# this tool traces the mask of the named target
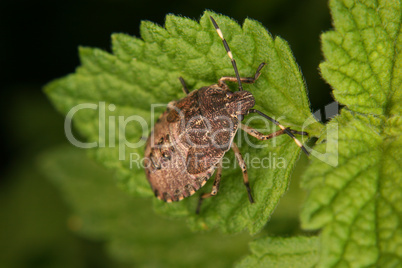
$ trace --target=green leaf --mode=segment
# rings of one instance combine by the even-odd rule
[[[327,124],[319,143],[315,148],[314,159],[304,175],[302,186],[310,191],[301,216],[303,227],[309,229],[323,228],[321,236],[321,252],[318,267],[365,267],[369,266],[382,267],[399,267],[402,263],[402,121],[401,113],[402,35],[402,1],[340,1],[330,1],[336,31],[324,34],[322,39],[326,61],[320,65],[324,77],[334,88],[334,96],[346,106],[339,115]]]
[[[71,230],[91,239],[105,241],[110,255],[121,262],[137,267],[229,267],[239,256],[246,253],[249,236],[245,234],[228,236],[224,236],[216,232],[194,234],[186,226],[185,222],[178,220],[170,220],[154,215],[148,199],[135,198],[117,187],[112,178],[112,174],[92,161],[81,151],[74,148],[64,146],[44,153],[39,159],[39,165],[44,174],[54,183],[71,209],[72,213],[68,221],[68,225]]]
[[[302,223],[304,228],[313,229],[324,227],[321,240],[322,248],[320,265],[326,267],[334,267],[338,265],[392,267],[398,263],[402,264],[402,172],[401,168],[402,158],[402,117],[395,117],[385,120],[372,116],[363,116],[344,111],[326,127],[332,131],[339,131],[339,138],[337,148],[325,151],[327,143],[318,144],[315,149],[320,152],[328,154],[330,158],[338,158],[338,164],[336,168],[318,159],[314,159],[304,175],[303,187],[311,191],[302,211]]]
[[[401,2],[397,0],[389,1],[385,0],[379,1],[351,1],[331,0],[330,5],[336,30],[322,34],[322,45],[326,61],[319,65],[323,76],[332,86],[335,98],[351,110],[363,113],[379,115],[386,114],[390,115],[401,114],[401,108],[402,94],[400,90],[402,83],[402,54],[401,19],[402,15],[401,8]]]
[[[243,259],[236,267],[240,268],[253,267],[276,267],[280,268],[285,267],[314,267],[318,260],[319,240],[317,237],[295,237],[291,238],[262,238],[250,243],[250,249],[252,254]]]
[[[152,195],[140,162],[143,156],[143,146],[130,148],[124,144],[124,138],[131,143],[146,143],[141,137],[146,137],[152,128],[152,122],[162,113],[166,106],[154,110],[155,114],[151,113],[151,104],[166,104],[170,101],[184,97],[178,77],[182,76],[191,90],[216,83],[221,76],[234,76],[233,68],[222,43],[208,16],[214,16],[230,46],[239,68],[241,76],[253,76],[261,61],[268,63],[257,82],[243,87],[254,94],[257,108],[278,120],[286,126],[309,132],[310,136],[319,136],[322,126],[313,119],[311,124],[303,126],[307,118],[312,118],[304,81],[287,43],[279,38],[273,38],[260,23],[246,18],[242,27],[227,17],[206,11],[199,23],[186,18],[170,15],[166,16],[165,29],[151,22],[142,22],[141,27],[142,40],[123,34],[113,34],[112,39],[113,54],[93,48],[80,48],[81,65],[74,74],[54,81],[47,85],[45,90],[57,109],[66,114],[75,106],[84,103],[95,103],[99,109],[83,109],[74,114],[73,121],[77,130],[89,142],[98,142],[97,147],[91,150],[93,157],[106,166],[115,170],[121,185],[134,195],[145,196]],[[186,216],[194,229],[218,227],[227,232],[238,232],[246,228],[252,233],[258,232],[266,222],[276,206],[282,194],[286,191],[294,165],[301,151],[290,138],[285,136],[266,142],[259,142],[241,133],[236,140],[244,156],[265,162],[265,167],[249,167],[250,180],[256,204],[249,204],[239,167],[233,167],[235,161],[230,153],[231,165],[223,173],[223,179],[218,197],[206,201],[200,217],[194,215],[198,196],[173,204],[165,204],[155,200],[156,209],[170,215]],[[245,120],[265,133],[274,132],[277,128],[255,117],[250,117]],[[132,115],[139,115],[143,120],[137,118],[127,125],[126,129],[116,127]],[[250,144],[263,145],[262,149],[251,148]],[[272,162],[283,162],[280,168]],[[201,191],[210,191],[210,184]],[[115,118],[113,123],[108,118]],[[232,82],[233,91],[236,85]]]

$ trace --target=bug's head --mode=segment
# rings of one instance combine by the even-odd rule
[[[246,91],[242,90],[244,91],[237,91],[232,94],[230,98],[230,101],[228,105],[228,111],[232,114],[237,116],[240,121],[242,121],[243,117],[243,115],[247,114],[249,109],[250,109],[255,105],[255,101],[254,97],[251,92]]]

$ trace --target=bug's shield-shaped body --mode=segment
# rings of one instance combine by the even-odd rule
[[[169,103],[167,109],[160,117],[147,141],[145,152],[145,165],[147,177],[155,194],[158,198],[168,202],[173,201],[178,201],[193,194],[204,185],[212,175],[218,163],[230,147],[239,125],[238,115],[244,114],[248,110],[254,106],[255,100],[250,92],[242,91],[232,92],[217,85],[203,87],[192,92],[183,99]]]

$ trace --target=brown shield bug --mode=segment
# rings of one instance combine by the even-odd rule
[[[145,151],[145,159],[146,175],[156,197],[167,202],[179,201],[192,195],[203,186],[217,169],[214,183],[211,192],[202,194],[197,208],[197,214],[203,199],[216,195],[219,189],[222,169],[221,160],[227,151],[232,148],[243,173],[243,180],[247,190],[249,201],[254,202],[249,185],[247,170],[244,160],[237,146],[233,141],[235,135],[239,127],[259,140],[267,140],[283,134],[289,135],[308,156],[308,151],[293,134],[306,135],[308,133],[295,131],[284,127],[276,120],[253,108],[255,101],[252,93],[243,90],[242,83],[254,83],[258,78],[265,63],[261,63],[253,77],[240,77],[236,64],[228,45],[220,29],[211,15],[212,23],[221,39],[234,68],[235,77],[221,77],[217,84],[208,86],[189,92],[183,79],[179,78],[187,96],[177,101],[173,101],[169,103],[166,111],[161,115],[147,141]],[[281,129],[273,133],[265,135],[250,127],[241,123],[244,117],[251,113],[257,113],[277,125]],[[225,81],[237,82],[239,89],[235,92],[231,92]]]

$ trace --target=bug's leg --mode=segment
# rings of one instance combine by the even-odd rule
[[[220,184],[222,169],[222,164],[220,161],[217,165],[218,168],[216,173],[214,183],[212,189],[210,193],[205,193],[200,196],[197,207],[196,212],[196,214],[199,214],[201,206],[202,203],[204,199],[214,196],[218,193]]]
[[[248,176],[247,169],[246,165],[239,149],[235,143],[233,141],[231,147],[233,150],[235,154],[237,160],[242,170],[243,176],[244,185],[245,185],[247,190],[248,196],[250,203],[254,203],[254,200],[251,194],[251,190],[250,189]]]
[[[183,89],[182,87],[184,93],[187,95],[189,94],[189,91],[183,78],[181,77],[179,77],[179,79],[183,87]]]
[[[161,166],[160,163],[155,160],[152,152],[151,151],[150,157],[149,157],[151,161],[153,166],[154,166],[154,168],[159,170],[160,168],[161,170]]]
[[[255,129],[243,124],[241,124],[240,127],[250,135],[260,140],[267,140],[283,134],[287,134],[285,131],[285,129],[281,129],[273,133],[266,135],[256,130]],[[289,128],[285,128],[288,130],[293,134],[304,135],[308,135],[308,133],[300,131],[296,131]]]
[[[260,73],[261,69],[265,66],[265,62],[261,63],[257,69],[256,73],[255,73],[254,77],[241,77],[239,78],[241,82],[251,84],[255,82],[259,77],[262,74]],[[228,77],[224,76],[226,77],[221,77],[219,80],[218,85],[222,87],[223,84],[225,84],[225,81],[235,82],[237,81],[237,77]]]
[[[234,60],[233,55],[226,40],[225,39],[221,30],[212,16],[210,16],[213,25],[222,41],[229,58],[230,58],[236,76],[234,77],[223,77],[219,79],[218,85],[223,88],[226,86],[225,81],[229,81],[238,82],[239,91],[243,90],[242,86],[242,82],[249,83],[254,83],[256,79],[258,79],[261,70],[265,64],[266,63],[261,63],[259,67],[257,69],[256,73],[254,77],[249,77],[241,78],[239,74],[235,59]]]
[[[255,109],[250,109],[247,114],[254,113],[256,113],[260,115],[269,120],[275,124],[280,127],[283,132],[291,137],[294,141],[303,151],[307,156],[309,156],[309,152],[307,150],[303,145],[293,134],[309,135],[305,132],[298,132],[285,127],[279,123],[279,122],[274,119]],[[273,133],[274,134],[277,132]]]

